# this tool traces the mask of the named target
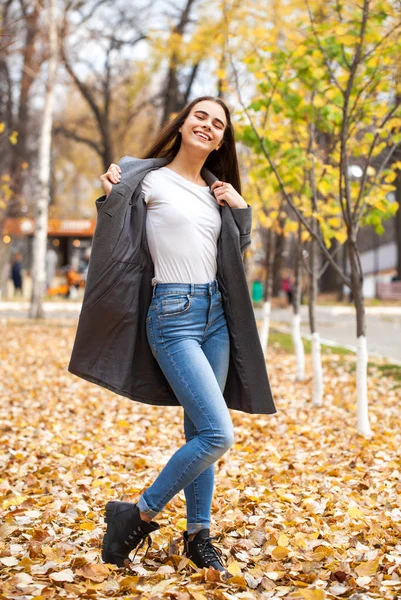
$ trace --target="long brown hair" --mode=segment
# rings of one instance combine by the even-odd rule
[[[214,150],[209,154],[204,164],[219,180],[230,183],[239,194],[241,194],[241,184],[235,142],[234,129],[231,120],[230,111],[222,99],[212,96],[202,96],[196,98],[183,108],[171,122],[167,123],[159,133],[156,139],[141,158],[145,159],[150,158],[169,158],[173,159],[177,154],[181,144],[181,134],[178,130],[184,123],[194,105],[201,101],[206,100],[212,101],[217,103],[224,109],[226,117],[227,123],[224,133],[222,146],[218,151]]]

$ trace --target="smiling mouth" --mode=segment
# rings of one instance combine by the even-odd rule
[[[194,132],[195,135],[200,139],[202,139],[206,141],[210,141],[209,137],[208,139],[206,135],[207,134],[202,134],[199,132]]]

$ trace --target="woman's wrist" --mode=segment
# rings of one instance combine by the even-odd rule
[[[231,208],[238,208],[242,209],[244,208],[248,208],[248,207],[247,203],[243,200],[243,202],[237,204],[237,202],[235,205],[231,205]]]

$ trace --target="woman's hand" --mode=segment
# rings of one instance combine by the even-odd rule
[[[224,206],[224,201],[232,208],[247,208],[247,204],[240,194],[238,193],[230,183],[217,180],[212,184],[210,189],[215,195],[217,201],[219,205]]]
[[[121,176],[121,168],[116,164],[112,163],[109,167],[106,173],[100,176],[101,183],[107,197],[109,195],[112,189],[112,183],[119,183]]]

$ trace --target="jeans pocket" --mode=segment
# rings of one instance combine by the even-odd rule
[[[191,305],[191,298],[190,294],[178,294],[176,295],[170,295],[167,297],[162,297],[157,305],[157,313],[159,317],[164,317],[177,316],[187,312]]]

